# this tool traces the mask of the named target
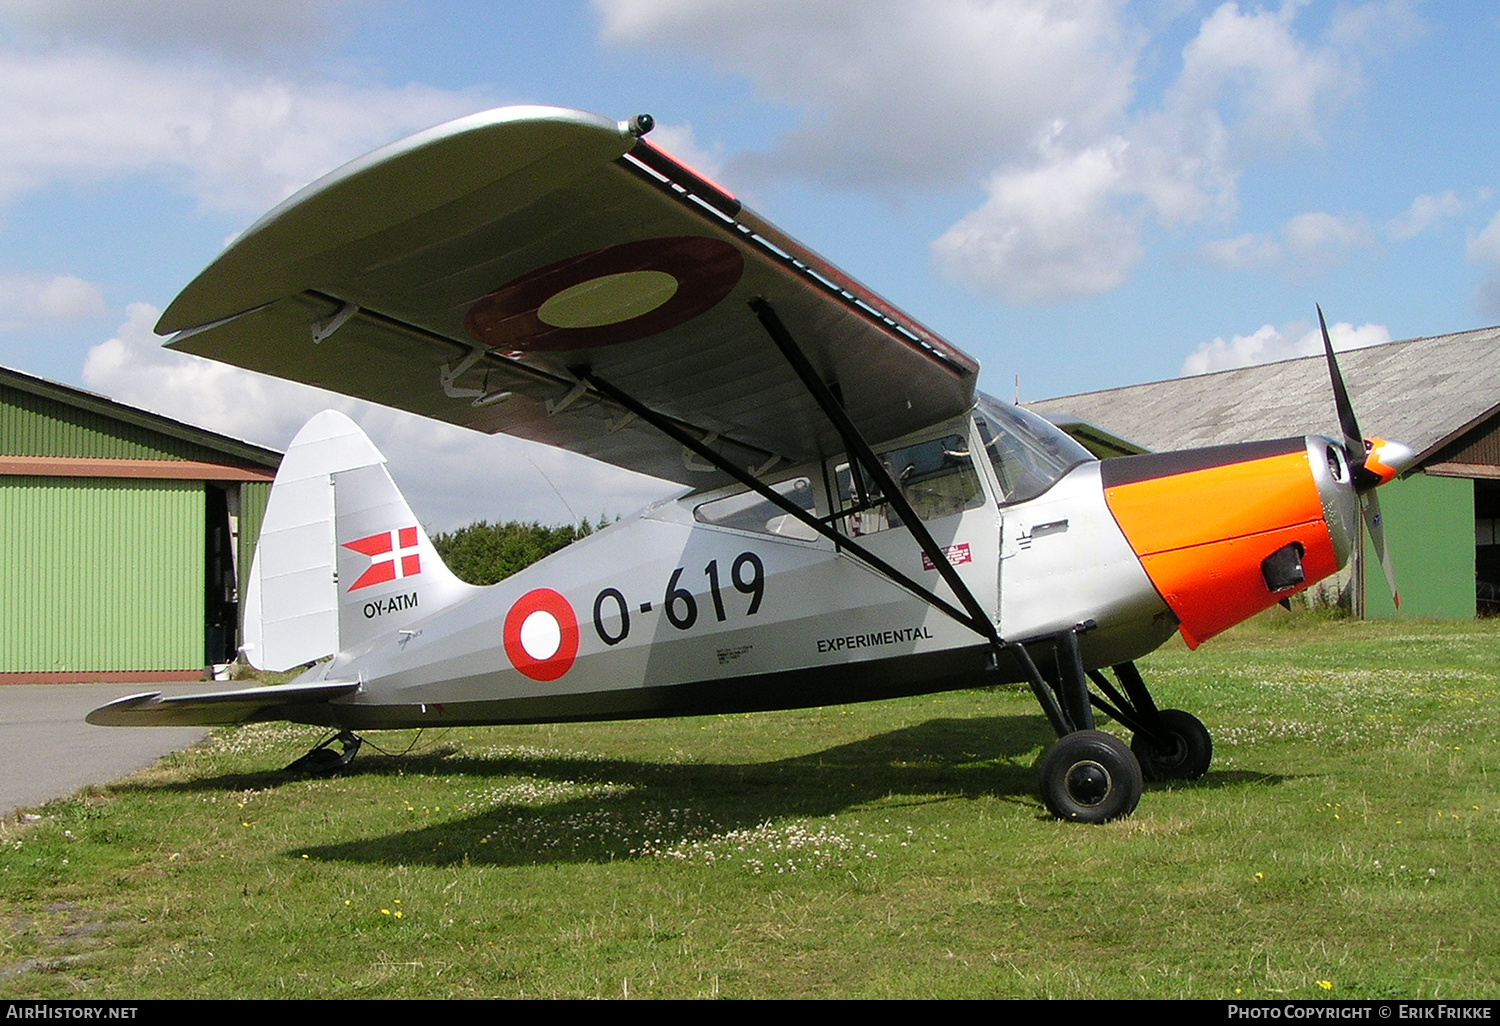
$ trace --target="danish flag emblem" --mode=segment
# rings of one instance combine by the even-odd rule
[[[348,589],[352,591],[402,578],[415,576],[421,572],[417,526],[382,532],[342,544],[347,548],[372,558],[372,563]]]

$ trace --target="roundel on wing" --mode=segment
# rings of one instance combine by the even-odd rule
[[[465,316],[465,328],[473,338],[491,348],[536,352],[587,349],[631,341],[667,330],[706,312],[729,294],[743,275],[743,255],[729,242],[705,237],[689,236],[643,240],[611,246],[564,260],[518,278],[476,301]]]
[[[579,630],[576,616],[566,597],[550,589],[534,589],[517,600],[506,615],[503,628],[503,644],[508,657],[517,670],[534,680],[553,681],[567,673],[574,663],[579,645]]]

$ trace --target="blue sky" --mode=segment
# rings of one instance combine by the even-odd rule
[[[646,110],[659,120],[655,140],[715,174],[756,210],[981,360],[986,391],[1035,399],[1304,353],[1312,343],[1313,304],[1321,301],[1343,346],[1447,332],[1500,323],[1500,69],[1500,11],[1488,4],[1047,3],[1036,0],[811,3],[788,0],[597,0],[593,3],[420,3],[389,0],[224,4],[210,0],[0,0],[0,340],[0,363],[75,384],[268,445],[284,446],[303,418],[334,402],[366,425],[429,527],[514,516],[551,522],[628,511],[661,491],[661,485],[522,442],[481,438],[158,351],[149,329],[160,310],[240,229],[300,185],[373,147],[447,118],[514,102],[572,105],[620,119]]]

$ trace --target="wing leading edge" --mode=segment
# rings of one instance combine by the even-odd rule
[[[762,327],[750,304],[763,299],[777,312],[867,438],[878,443],[961,413],[973,405],[978,363],[742,207],[731,195],[639,137],[633,126],[562,108],[500,109],[450,122],[373,152],[316,182],[262,218],[195,280],[164,313],[157,331],[175,333],[168,346],[480,430],[528,437],[683,484],[712,485],[726,478],[580,381],[580,371],[601,379],[694,432],[739,465],[760,467],[840,452],[844,445]]]

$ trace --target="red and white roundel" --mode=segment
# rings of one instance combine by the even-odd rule
[[[525,594],[512,606],[505,619],[503,630],[503,642],[506,653],[517,670],[534,680],[553,681],[567,673],[574,663],[579,645],[579,628],[574,610],[564,596],[552,589],[536,589]]]
[[[727,241],[706,237],[650,238],[608,247],[565,259],[515,279],[474,303],[465,315],[465,328],[474,339],[491,348],[527,352],[575,351],[628,342],[669,330],[708,311],[731,293],[743,274],[744,260],[740,251]]]

